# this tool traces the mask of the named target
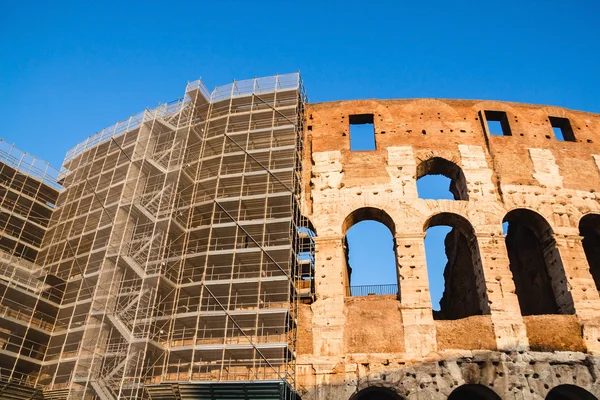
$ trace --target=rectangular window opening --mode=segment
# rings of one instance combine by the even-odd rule
[[[350,150],[353,151],[376,150],[375,134],[374,127],[374,118],[373,114],[358,114],[358,115],[349,115],[350,135]]]
[[[573,130],[571,126],[570,122],[567,118],[553,117],[549,117],[550,122],[554,133],[555,138],[560,141],[569,141],[574,142],[576,141]]]
[[[488,110],[484,111],[487,122],[488,134],[496,136],[512,136],[512,134],[508,120],[506,112],[500,111],[491,111]]]

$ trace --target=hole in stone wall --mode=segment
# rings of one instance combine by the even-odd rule
[[[560,141],[568,141],[575,142],[576,140],[574,133],[569,120],[567,118],[553,117],[549,117],[550,122],[554,133],[555,138]]]
[[[512,134],[506,112],[500,111],[492,111],[486,110],[484,112],[487,123],[488,132],[490,135],[501,136],[512,136]]]
[[[579,225],[580,234],[583,238],[582,243],[589,267],[590,272],[594,280],[597,290],[600,290],[600,214],[588,214],[581,219]]]
[[[374,118],[373,114],[358,114],[358,115],[349,115],[350,137],[350,147],[351,151],[356,151],[375,150],[376,148],[374,125]]]
[[[434,319],[443,320],[457,319],[475,315],[490,314],[478,245],[473,229],[467,220],[455,214],[442,213],[434,216],[428,220],[425,227],[426,231],[425,246],[431,298]]]
[[[439,200],[443,199],[468,200],[468,193],[464,174],[459,166],[452,162],[439,157],[433,157],[420,163],[417,168],[417,190],[419,198]]]
[[[522,315],[561,314],[574,314],[573,300],[567,286],[564,270],[551,227],[542,216],[530,210],[524,209],[517,209],[509,212],[505,217],[503,222],[508,224],[506,231],[506,244],[511,270]]]
[[[343,227],[345,252],[347,269],[346,277],[347,295],[356,296],[398,294],[396,258],[393,220],[381,210],[373,208],[362,208],[353,212],[347,217]]]

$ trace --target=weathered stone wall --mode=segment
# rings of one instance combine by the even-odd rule
[[[310,332],[311,346],[304,344],[298,354],[298,379],[307,399],[349,399],[358,389],[371,384],[384,385],[409,398],[445,398],[454,386],[477,379],[505,398],[519,392],[519,398],[540,398],[567,375],[571,383],[597,391],[596,355],[600,354],[600,299],[582,243],[578,224],[583,216],[600,212],[600,116],[561,108],[489,101],[418,100],[363,100],[314,104],[306,106],[304,176],[304,214],[311,220],[316,231],[315,301],[301,309],[300,332]],[[483,315],[451,321],[434,321],[431,305],[424,247],[424,231],[441,220],[451,221],[467,240],[453,244],[455,249],[471,248],[475,283],[461,301],[477,298]],[[346,297],[348,280],[343,239],[352,224],[370,216],[354,212],[364,208],[384,214],[395,238],[399,297],[359,300]],[[548,227],[532,222],[541,244],[553,295],[560,304],[559,312],[574,315],[522,316],[501,224],[510,211],[519,209],[534,211]],[[463,193],[457,188],[454,195],[461,200],[419,200],[415,180],[431,169],[435,157],[455,163],[464,173]],[[376,151],[350,151],[349,115],[374,114]],[[484,110],[505,111],[513,136],[492,136],[487,131]],[[575,134],[576,142],[557,141],[553,134],[549,117],[568,118]],[[532,349],[577,351],[581,353],[522,353]],[[457,254],[453,270],[461,270],[466,255]],[[561,336],[553,341],[553,327]]]
[[[315,369],[312,386],[301,389],[302,398],[335,400],[352,398],[355,394],[369,387],[387,388],[401,397],[410,400],[419,399],[445,400],[456,388],[466,384],[479,384],[491,389],[503,399],[544,399],[550,390],[560,385],[575,385],[600,397],[600,384],[597,377],[600,372],[599,358],[576,352],[549,353],[545,352],[502,352],[477,350],[479,351],[457,351],[440,353],[418,362],[414,362],[389,358],[380,358],[360,356],[346,358],[344,362],[333,365],[333,373],[325,374],[323,370]]]

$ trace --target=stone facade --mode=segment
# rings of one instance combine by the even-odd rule
[[[298,377],[302,399],[349,399],[368,386],[386,387],[405,399],[445,398],[457,387],[465,383],[485,385],[502,398],[540,399],[561,383],[578,386],[599,396],[598,357],[600,353],[600,299],[594,278],[600,265],[589,265],[587,257],[600,242],[581,236],[580,223],[600,213],[600,115],[559,108],[502,102],[420,99],[416,100],[364,100],[311,104],[306,107],[304,173],[304,214],[312,221],[316,234],[315,301],[301,306],[299,322]],[[344,237],[349,227],[367,218],[382,222],[393,232],[396,259],[399,296],[347,297],[348,275]],[[435,320],[431,304],[424,246],[425,229],[437,225],[451,225],[454,229],[453,249],[473,269],[453,281],[471,280],[468,296],[447,286],[453,276],[446,276],[448,303],[460,296],[460,305],[446,307],[451,318]],[[427,200],[418,198],[416,180],[423,175],[441,173],[451,178],[455,200]],[[376,151],[350,151],[350,115],[373,115]],[[487,119],[503,115],[502,125],[510,127],[510,137],[490,134]],[[565,132],[566,141],[556,139],[552,127],[555,119],[568,120],[574,139]],[[509,222],[508,242],[503,233],[502,222]],[[459,274],[462,267],[447,270]]]

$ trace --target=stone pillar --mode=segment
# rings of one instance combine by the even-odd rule
[[[583,248],[581,236],[573,235],[563,235],[555,234],[556,247],[560,255],[568,285],[572,298],[577,317],[582,325],[584,340],[589,352],[596,354],[600,354],[600,297],[589,269],[589,265]]]
[[[526,329],[521,314],[518,298],[515,292],[515,287],[509,261],[504,235],[487,234],[477,233],[476,237],[478,242],[491,317],[498,350],[525,350],[529,347]]]
[[[315,356],[326,356],[341,355],[345,353],[343,338],[344,338],[344,327],[346,319],[344,313],[347,277],[344,268],[346,268],[345,256],[343,246],[343,235],[333,235],[324,237],[315,236],[315,284],[316,300],[311,306],[313,313],[312,325],[313,335],[313,347]]]
[[[407,235],[395,234],[399,286],[406,353],[410,357],[420,357],[437,350],[436,333],[436,327],[433,318],[424,245],[424,234],[413,234]]]

